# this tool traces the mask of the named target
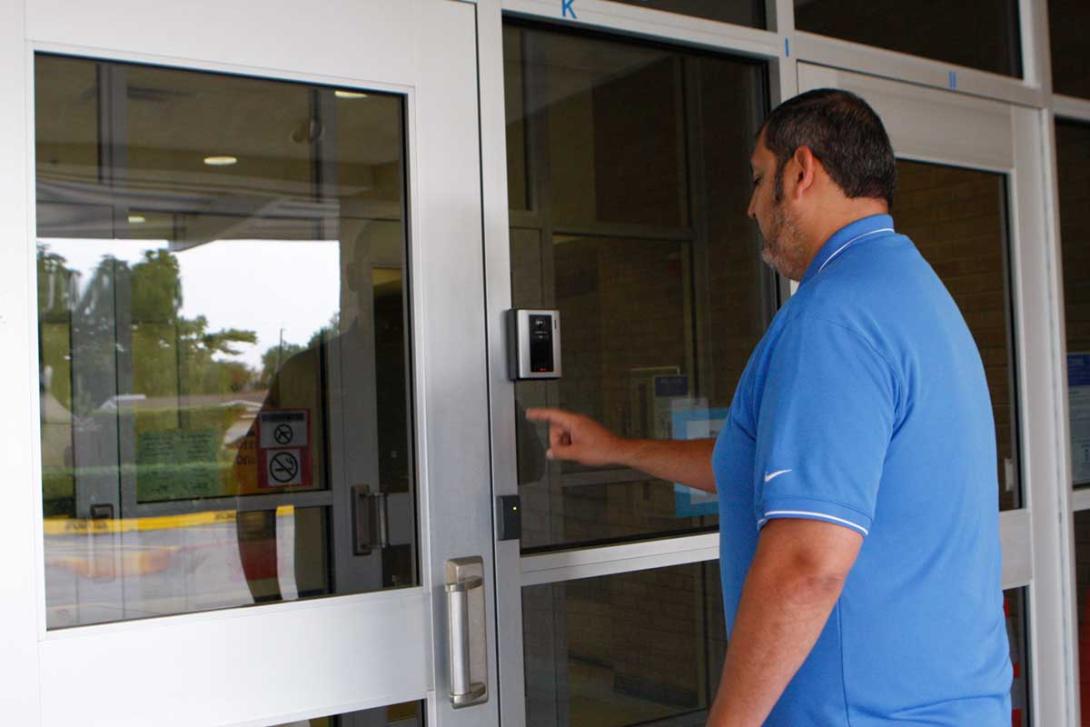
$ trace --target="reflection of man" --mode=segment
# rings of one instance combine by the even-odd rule
[[[329,345],[322,336],[322,341],[288,358],[274,376],[262,408],[242,443],[234,472],[241,494],[277,494],[281,489],[259,489],[260,469],[266,465],[257,454],[261,414],[282,410],[305,413],[307,420],[310,476],[297,478],[308,483],[307,489],[325,481],[324,448],[315,445],[325,441],[324,417],[323,375],[329,355]],[[277,510],[238,511],[236,515],[241,562],[254,602],[274,601],[297,595],[281,593],[277,537]],[[298,595],[325,591],[325,569],[304,567],[311,559],[322,556],[307,550],[322,545],[321,525],[303,517],[303,511],[296,510],[292,517],[295,567],[289,577],[295,578]],[[314,533],[307,533],[310,525],[317,527]],[[289,491],[301,489],[293,486]]]
[[[373,320],[373,291],[363,283],[370,277],[367,239],[342,244],[346,255],[341,275],[342,296],[339,319],[345,327],[341,330],[318,330],[305,349],[292,353],[273,371],[269,389],[253,425],[243,440],[233,473],[240,495],[281,495],[281,505],[295,504],[290,493],[306,490],[335,490],[346,481],[378,483],[376,454],[361,435],[364,421],[375,418],[375,406],[361,399],[366,387],[361,383],[374,375],[373,333],[359,322],[365,311]],[[329,593],[331,587],[326,506],[311,505],[306,507],[296,506],[290,515],[273,509],[238,511],[237,522],[240,557],[248,585],[255,602],[274,601]],[[306,451],[298,460],[305,471],[284,479],[275,475],[274,453],[288,450],[267,449],[263,457],[259,450],[261,422],[268,414],[301,414],[305,417]],[[352,382],[332,376],[334,371],[352,371]],[[276,447],[274,431],[269,431],[264,447]],[[335,482],[331,472],[336,461],[343,470]],[[346,447],[343,437],[349,431],[358,439]]]
[[[689,442],[622,440],[586,417],[555,410],[529,410],[529,418],[550,422],[550,457],[629,466],[719,493],[721,570],[730,646],[709,725],[1009,725],[1010,667],[1001,593],[994,430],[983,368],[976,346],[953,300],[909,239],[895,233],[889,212],[895,180],[895,158],[881,121],[861,99],[846,92],[823,90],[797,96],[769,114],[751,159],[754,187],[749,212],[762,231],[764,260],[800,285],[752,353],[719,439]]]

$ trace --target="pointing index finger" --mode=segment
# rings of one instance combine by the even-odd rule
[[[571,415],[559,409],[549,408],[528,408],[526,411],[526,418],[531,421],[543,421],[552,424],[564,425],[571,421]]]

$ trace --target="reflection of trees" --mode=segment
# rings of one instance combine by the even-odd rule
[[[257,382],[259,388],[267,389],[271,386],[277,374],[288,360],[297,354],[310,349],[315,349],[321,345],[323,341],[337,334],[339,330],[339,314],[335,313],[326,325],[321,327],[312,334],[305,346],[282,341],[278,345],[268,348],[262,356],[262,370]]]
[[[303,351],[305,347],[300,345],[288,343],[284,343],[268,348],[262,356],[262,369],[257,386],[265,390],[270,387],[277,373],[285,362],[295,355]]]
[[[183,316],[183,283],[178,258],[167,249],[149,250],[134,264],[104,254],[85,281],[61,254],[40,243],[37,253],[42,415],[43,497],[47,514],[76,516],[78,496],[87,501],[121,486],[125,477],[134,479],[139,502],[220,496],[240,492],[233,466],[244,428],[253,417],[253,404],[234,394],[258,387],[269,388],[289,362],[307,353],[318,363],[318,351],[339,326],[336,315],[303,345],[279,342],[264,351],[260,372],[238,360],[240,345],[257,343],[255,331],[235,328],[212,329],[205,315]],[[305,379],[320,380],[316,368]]]
[[[51,393],[63,402],[70,402],[77,413],[89,412],[119,393],[138,393],[150,397],[184,394],[223,394],[248,388],[258,373],[238,361],[222,360],[239,353],[236,344],[257,342],[255,332],[234,328],[212,331],[205,316],[182,317],[182,284],[177,257],[167,250],[148,250],[141,261],[133,265],[106,255],[97,266],[81,296],[78,291],[78,273],[67,266],[65,258],[41,244],[38,249],[39,310],[43,331],[42,365],[55,372],[74,375],[74,382],[64,375],[51,377]],[[123,357],[129,362],[120,366],[131,370],[131,385],[102,373],[113,371]],[[77,340],[88,345],[62,345],[72,340],[72,326],[78,328]],[[68,370],[73,357],[79,362],[74,373]],[[73,387],[76,393],[74,402],[70,399]]]

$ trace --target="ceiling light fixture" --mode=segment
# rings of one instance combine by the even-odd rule
[[[146,222],[146,218],[144,216],[135,214],[129,214],[128,217],[128,222],[131,224],[142,224]]]
[[[335,90],[335,95],[337,98],[348,99],[356,99],[367,98],[368,94],[360,92],[344,90]]]
[[[222,155],[220,156],[211,156],[204,158],[204,164],[211,166],[228,166],[236,164],[238,160],[235,156]]]

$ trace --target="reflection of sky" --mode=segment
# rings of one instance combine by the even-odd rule
[[[180,268],[183,296],[182,316],[189,318],[205,315],[210,331],[231,328],[256,331],[258,344],[234,344],[241,354],[234,358],[260,370],[261,353],[279,342],[282,333],[284,343],[305,344],[314,332],[329,322],[339,307],[339,258],[337,241],[219,240],[174,253]],[[167,248],[166,240],[113,240],[42,238],[38,242],[65,258],[68,267],[81,273],[79,282],[82,295],[103,257],[108,254],[131,265],[143,260],[145,251]]]

